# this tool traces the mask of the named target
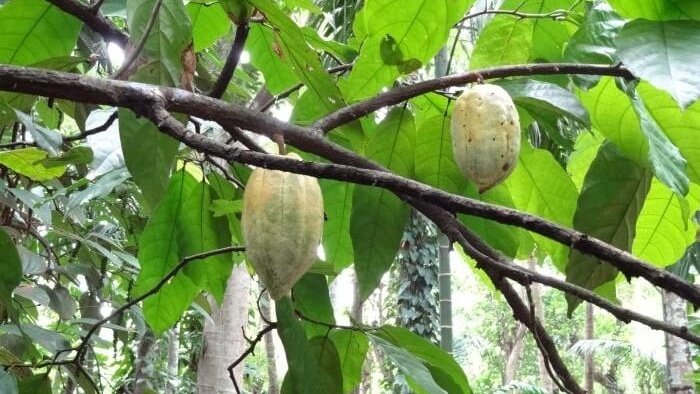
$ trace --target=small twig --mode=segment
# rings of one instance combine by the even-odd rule
[[[121,66],[111,77],[113,79],[120,79],[124,74],[132,65],[140,55],[145,45],[158,17],[163,0],[156,0],[146,25],[143,33],[135,47],[131,50]]]
[[[188,264],[193,261],[207,258],[215,255],[233,252],[241,252],[246,249],[241,246],[230,246],[185,257],[152,288],[146,292],[117,308],[110,314],[92,325],[88,331],[83,337],[80,344],[76,348],[77,353],[74,359],[78,360],[82,358],[87,348],[90,339],[101,326],[133,306],[158,292],[163,286],[183,268]]]
[[[118,111],[114,111],[102,125],[84,131],[84,132],[74,135],[64,137],[64,142],[70,142],[74,141],[81,140],[86,137],[92,135],[102,132],[106,131],[114,122],[118,117]]]
[[[231,380],[237,393],[240,394],[241,392],[234,374],[234,370],[238,365],[244,361],[246,357],[254,352],[256,346],[263,338],[267,333],[277,328],[277,323],[270,323],[257,333],[256,337],[252,339],[246,339],[249,343],[248,348],[235,360],[229,365],[227,369]]]
[[[217,80],[208,95],[215,98],[221,98],[233,76],[239,62],[241,54],[244,48],[249,31],[249,26],[247,21],[242,21],[237,27],[234,40],[224,65]]]
[[[242,182],[233,176],[219,163],[215,159],[210,156],[205,154],[205,160],[213,166],[220,170],[224,177],[230,182],[242,189],[246,188],[245,187]]]
[[[99,12],[99,11],[101,7],[104,2],[104,0],[97,0],[92,4],[91,4],[89,8],[95,13]]]
[[[571,10],[559,9],[544,13],[531,13],[521,12],[517,10],[485,10],[480,11],[467,15],[457,22],[457,26],[470,19],[481,16],[490,14],[503,15],[508,15],[516,17],[519,19],[533,18],[538,19],[551,19],[557,21],[566,20]]]

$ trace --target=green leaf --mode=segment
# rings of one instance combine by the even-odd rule
[[[340,393],[342,389],[342,383],[336,379],[342,376],[337,352],[330,342],[321,343],[307,340],[304,330],[296,316],[292,302],[289,297],[284,297],[276,302],[277,326],[278,333],[284,348],[289,368],[283,383],[281,392],[287,394],[327,393],[332,394]],[[323,346],[325,343],[332,346]],[[325,362],[329,365],[321,364]]]
[[[685,170],[687,164],[686,160],[682,157],[678,148],[670,141],[649,111],[644,103],[639,97],[633,87],[627,87],[627,93],[631,99],[633,108],[637,115],[640,121],[642,131],[648,141],[649,147],[649,158],[656,177],[680,196],[685,196],[688,192],[689,184],[689,180]]]
[[[682,156],[687,160],[687,172],[691,181],[700,184],[700,141],[697,137],[700,132],[700,101],[682,111],[675,105],[673,100],[666,92],[658,90],[643,82],[637,89],[652,117],[659,125],[674,145],[678,147]]]
[[[528,62],[532,45],[532,20],[520,19],[502,16],[497,16],[483,28],[475,45],[470,62],[470,69],[478,69],[500,65],[521,64]]]
[[[44,374],[37,374],[25,379],[22,379],[19,383],[19,394],[51,394],[53,393],[51,385],[51,381],[48,373]]]
[[[580,194],[583,187],[585,176],[591,164],[597,155],[599,149],[604,140],[601,136],[593,132],[584,132],[579,135],[574,146],[574,150],[570,155],[567,164],[567,171]]]
[[[565,49],[564,56],[565,60],[577,63],[612,64],[618,61],[614,40],[625,22],[612,9],[607,2],[598,2],[587,12],[585,21],[572,36]],[[589,88],[597,83],[600,77],[594,76],[575,75],[573,80],[578,81],[580,85]]]
[[[415,165],[416,179],[427,184],[452,193],[459,193],[466,187],[467,181],[458,168],[453,157],[451,133],[451,117],[440,114],[429,118],[420,124],[416,134]]]
[[[5,230],[0,228],[0,260],[3,268],[0,272],[0,300],[5,308],[13,310],[12,301],[12,293],[16,287],[20,284],[23,276],[22,271],[22,264],[15,243]]]
[[[209,47],[213,44],[220,38],[226,35],[231,30],[231,23],[225,13],[220,4],[216,3],[212,4],[207,4],[195,2],[191,2],[186,6],[189,17],[192,22],[192,35],[195,52],[199,52]]]
[[[637,221],[636,226],[636,235],[632,248],[632,252],[641,259],[649,262],[659,267],[665,267],[676,262],[684,255],[687,248],[696,238],[696,227],[692,221],[690,213],[698,211],[698,197],[700,197],[700,188],[696,185],[691,185],[691,192],[686,201],[675,194],[663,184],[656,180],[652,180],[651,186]]]
[[[376,0],[365,3],[362,12],[357,15],[355,23],[355,34],[364,39],[360,52],[348,77],[341,81],[341,88],[347,101],[355,101],[372,96],[395,81],[400,75],[408,73],[428,62],[446,42],[451,28],[463,15],[472,1],[464,0],[453,1],[441,0],[422,0],[407,2],[401,2],[394,0]],[[391,42],[395,61],[386,63],[386,56],[382,56],[382,42]]]
[[[559,116],[567,116],[579,122],[587,127],[591,125],[588,113],[582,105],[577,97],[567,90],[555,84],[551,83],[528,79],[517,79],[513,80],[508,80],[497,83],[506,90],[516,104],[528,110],[532,116],[536,119],[543,113],[552,113]]]
[[[626,95],[617,88],[613,79],[605,76],[596,87],[587,92],[581,93],[581,100],[591,115],[593,127],[600,132],[609,140],[613,141],[625,156],[645,167],[648,162],[648,144],[640,130],[639,122]]]
[[[684,19],[700,19],[700,3],[694,0],[638,0],[634,1],[622,0],[608,0],[614,9],[624,17],[628,19],[640,18],[650,20],[658,21]]]
[[[163,1],[160,9],[145,44],[143,54],[152,59],[157,59],[167,73],[171,81],[175,81],[176,85],[169,86],[180,86],[183,69],[182,59],[184,53],[192,44],[192,27],[187,11],[183,2],[179,1]],[[157,0],[127,0],[127,24],[133,41],[138,42],[144,34],[153,9],[156,4]]]
[[[616,40],[619,57],[628,68],[637,76],[648,81],[657,88],[667,90],[676,100],[682,108],[686,108],[700,96],[700,75],[697,71],[695,65],[700,63],[700,21],[678,21],[656,22],[645,20],[634,20],[623,27]]]
[[[250,54],[251,62],[253,66],[262,72],[265,80],[265,85],[271,94],[277,94],[294,86],[299,83],[299,79],[292,70],[289,57],[284,55],[281,51],[278,35],[273,34],[273,30],[260,24],[254,24],[250,27],[249,36],[246,42],[246,49]]]
[[[315,380],[317,380],[315,387],[309,387],[309,391],[318,393],[339,394],[343,393],[343,375],[339,353],[331,339],[323,335],[309,340],[309,345],[308,352],[314,362],[309,372],[316,375]]]
[[[66,166],[55,166],[47,167],[43,164],[43,160],[48,156],[45,151],[35,148],[25,148],[0,152],[0,164],[5,166],[18,173],[38,182],[51,180],[60,176],[65,172]]]
[[[362,378],[363,364],[368,350],[369,344],[368,338],[363,332],[346,329],[338,329],[330,332],[328,336],[333,343],[339,355],[342,374],[343,388],[343,393],[347,394],[360,384]]]
[[[439,347],[405,328],[388,326],[384,326],[368,334],[374,343],[380,339],[406,352],[417,359],[429,370],[432,380],[448,393],[453,394],[466,394],[472,392],[467,379],[462,369],[450,355]],[[411,378],[416,376],[402,369],[410,383]],[[441,390],[429,392],[444,392]],[[422,387],[428,389],[427,385]],[[395,358],[390,356],[395,362]],[[428,385],[433,384],[428,381]]]
[[[331,302],[326,277],[323,275],[307,273],[294,285],[293,290],[294,303],[297,310],[305,317],[317,322],[331,324],[335,323],[333,308]],[[304,325],[309,338],[319,335],[324,336],[328,331],[328,326],[305,321]]]
[[[93,154],[90,148],[82,146],[78,146],[73,148],[72,148],[56,157],[50,157],[42,160],[42,164],[47,168],[59,166],[63,166],[64,167],[69,164],[82,165],[89,165],[93,159]]]
[[[576,213],[574,217],[574,228],[624,250],[630,250],[635,236],[635,225],[645,199],[649,190],[651,172],[622,156],[612,143],[608,142],[601,147],[586,176],[582,192],[578,199]],[[614,266],[590,255],[584,254],[576,250],[571,250],[566,268],[567,281],[592,290],[614,280],[618,272]],[[581,301],[575,297],[566,295],[570,314]]]
[[[570,227],[575,209],[575,202],[578,194],[575,186],[564,170],[556,161],[549,151],[532,148],[526,141],[522,145],[518,164],[505,183],[510,191],[515,208],[553,221],[561,225]],[[540,250],[550,256],[557,267],[562,268],[566,258],[567,248],[540,235],[533,234],[533,238],[538,245]]]
[[[338,272],[351,264],[353,260],[352,240],[349,231],[353,197],[354,185],[347,182],[340,182],[328,180],[320,180],[319,182],[322,190],[324,203],[324,208],[327,218],[324,226],[323,245],[326,261]]]
[[[17,380],[14,375],[2,369],[0,372],[0,392],[7,394],[17,394],[19,391]]]
[[[333,40],[327,40],[320,37],[316,29],[306,26],[301,28],[304,36],[308,43],[318,50],[322,50],[331,54],[346,63],[351,63],[358,55],[357,51],[350,46]]]
[[[61,334],[55,331],[44,328],[31,324],[23,324],[19,326],[14,324],[5,324],[0,326],[0,332],[20,336],[26,336],[33,342],[41,346],[52,354],[55,354],[60,351],[64,351],[70,348],[70,342]]]
[[[39,147],[47,151],[52,155],[56,155],[60,149],[62,142],[62,136],[56,131],[47,129],[35,123],[33,117],[15,109],[15,113],[18,121],[22,123],[30,133],[32,137]]]
[[[183,202],[177,219],[178,233],[178,254],[180,258],[225,247],[231,245],[231,238],[226,220],[215,218],[210,208],[211,204],[211,193],[210,188],[205,182],[201,182],[191,191]],[[196,284],[211,293],[218,302],[222,301],[226,287],[227,281],[232,271],[233,261],[231,253],[215,255],[189,263],[184,269],[184,273]]]
[[[376,288],[382,276],[393,263],[409,213],[408,207],[391,192],[367,186],[355,186],[350,223],[350,232],[352,239],[356,270],[360,291],[360,298],[365,299]],[[366,156],[400,175],[410,177],[414,171],[414,161],[415,127],[412,115],[404,108],[393,109],[378,127],[375,134],[368,144]]]
[[[477,234],[489,245],[506,255],[512,257],[516,257],[520,246],[520,242],[525,233],[520,229],[475,216],[463,215],[458,215],[460,221]],[[465,195],[478,200],[507,207],[514,207],[514,203],[507,186],[503,184],[501,184],[480,195],[473,184],[469,186]]]
[[[14,0],[0,8],[0,36],[3,44],[0,48],[0,63],[24,65],[28,65],[56,57],[68,56],[75,46],[81,26],[80,22],[75,17],[63,12],[57,7],[44,0]]]
[[[198,185],[197,181],[185,171],[181,170],[173,176],[164,198],[155,210],[145,227],[139,240],[138,260],[141,266],[141,271],[136,281],[134,292],[135,296],[141,295],[155,287],[158,282],[178,264],[180,260],[178,229],[179,217],[187,198]],[[145,319],[154,331],[159,334],[170,328],[187,308],[199,291],[199,287],[184,272],[180,272],[158,291],[143,302],[143,311]]]

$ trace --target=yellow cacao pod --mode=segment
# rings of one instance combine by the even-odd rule
[[[246,186],[243,198],[242,227],[246,245],[246,257],[260,277],[271,297],[277,300],[287,295],[293,286],[314,263],[323,232],[324,216],[322,195],[317,179],[308,176],[261,168],[256,168],[252,173]],[[301,159],[295,153],[286,156]]]
[[[518,112],[509,94],[500,85],[480,84],[471,87],[464,91],[456,101],[451,121],[451,133],[453,144],[453,152],[456,163],[464,175],[478,186],[479,192],[482,193],[501,182],[512,172],[516,165],[520,148],[520,126]]]

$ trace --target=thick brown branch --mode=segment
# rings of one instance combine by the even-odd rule
[[[419,200],[438,204],[450,211],[473,215],[524,228],[611,263],[626,275],[643,277],[655,285],[673,292],[700,306],[700,288],[671,274],[643,262],[629,253],[582,233],[525,213],[450,194],[423,184],[388,173],[383,167],[324,139],[320,134],[309,129],[282,122],[249,109],[174,88],[161,88],[149,85],[99,79],[59,72],[0,65],[0,89],[24,93],[38,94],[78,101],[119,106],[129,108],[140,114],[157,100],[171,110],[216,121],[225,128],[239,126],[269,136],[279,133],[284,134],[285,141],[299,148],[343,165],[334,165],[300,162],[282,157],[270,157],[228,147],[199,135],[171,134],[175,138],[198,150],[229,160],[315,176],[383,187],[396,193],[412,196]]]
[[[47,0],[65,12],[74,16],[80,20],[93,30],[102,36],[104,40],[114,42],[125,48],[130,38],[120,29],[107,19],[97,10],[73,0]]]
[[[349,123],[383,107],[390,106],[431,91],[492,79],[519,76],[563,74],[602,75],[621,77],[630,79],[634,78],[631,72],[624,67],[603,65],[562,63],[563,64],[545,63],[541,64],[535,64],[499,67],[474,71],[460,74],[455,74],[423,81],[408,85],[399,86],[366,100],[342,108],[322,118],[315,123],[314,127],[324,132],[328,132],[339,126]]]

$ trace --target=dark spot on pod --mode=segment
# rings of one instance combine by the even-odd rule
[[[512,119],[510,122],[510,125],[514,125],[514,121]]]
[[[472,142],[472,139],[470,138],[469,137],[468,142]]]
[[[501,121],[500,124],[500,125],[504,125],[505,123],[505,121]]]
[[[492,137],[492,141],[496,141],[496,137]]]
[[[509,169],[509,164],[507,163],[502,166],[502,171],[505,172]]]
[[[503,158],[504,158],[504,154],[501,154],[500,157]]]

